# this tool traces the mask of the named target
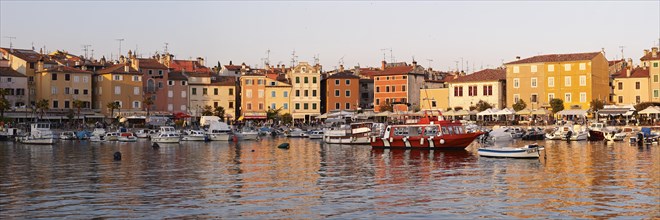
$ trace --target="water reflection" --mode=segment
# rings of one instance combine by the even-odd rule
[[[522,160],[479,158],[476,154],[476,146],[457,151],[400,150],[372,149],[368,146],[328,145],[315,140],[301,139],[267,139],[260,141],[165,144],[154,150],[148,141],[141,140],[136,143],[92,143],[81,141],[63,141],[54,146],[34,146],[0,142],[0,202],[0,218],[163,218],[167,217],[280,218],[420,218],[579,218],[642,217],[660,217],[660,146],[635,147],[622,143],[613,144],[577,142],[541,141],[547,150],[541,160]],[[111,154],[122,151],[122,161],[114,161]],[[284,141],[292,145],[288,150],[275,147]],[[514,145],[524,145],[530,142],[515,142]]]

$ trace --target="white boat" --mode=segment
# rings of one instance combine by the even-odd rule
[[[371,144],[372,129],[373,123],[369,122],[360,122],[362,123],[342,124],[334,127],[326,128],[323,132],[323,139],[325,143],[332,144]]]
[[[240,141],[241,140],[257,140],[258,138],[259,132],[245,128],[240,131],[234,133]]]
[[[118,139],[121,133],[119,132],[108,132],[107,134],[106,132],[103,139],[106,141],[118,141]]]
[[[211,141],[229,141],[232,134],[232,131],[228,124],[227,124],[223,122],[214,121],[210,121],[210,126],[206,134]]]
[[[65,131],[61,133],[60,132],[59,139],[64,140],[74,140],[78,139],[75,133],[76,132],[70,131]]]
[[[562,140],[578,141],[587,140],[588,136],[588,132],[585,128],[584,130],[580,125],[574,125],[573,127],[567,126],[562,127],[562,135],[563,133]]]
[[[531,144],[520,147],[511,147],[491,148],[493,147],[479,148],[478,153],[479,156],[488,157],[511,158],[536,158],[540,157],[540,151],[544,150],[543,146],[538,146],[540,145],[536,144]]]
[[[562,131],[561,129],[557,127],[558,128],[553,129],[551,132],[546,134],[546,139],[551,140],[561,140],[563,136]]]
[[[511,133],[512,138],[516,139],[520,139],[525,133],[525,132],[522,128],[518,127],[510,127],[509,129],[508,127],[508,132]]]
[[[157,131],[149,129],[141,129],[136,132],[135,131],[135,135],[139,138],[150,138],[151,135],[154,135],[158,133]]]
[[[151,136],[151,141],[155,143],[179,143],[181,139],[181,137],[179,133],[173,128],[175,127],[167,126],[161,126],[157,135]]]
[[[285,135],[288,137],[306,137],[307,135],[306,131],[299,128],[295,128],[290,130],[289,130],[287,134]]]
[[[118,141],[121,142],[136,142],[138,138],[132,133],[128,132],[124,132],[119,134],[121,135],[118,137]]]
[[[492,131],[488,133],[487,141],[498,142],[509,142],[513,140],[513,136],[511,132],[510,128],[502,127],[498,128],[496,128]]]
[[[324,131],[322,130],[314,130],[310,132],[309,131],[308,138],[311,139],[323,139],[324,135]]]
[[[56,141],[52,131],[50,129],[50,124],[44,123],[35,123],[31,125],[30,133],[26,136],[18,138],[18,142],[26,144],[54,144]]]
[[[184,141],[205,141],[208,139],[207,136],[204,131],[198,130],[185,130],[183,133],[181,140]]]

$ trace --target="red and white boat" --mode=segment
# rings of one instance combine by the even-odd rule
[[[388,125],[379,137],[371,137],[371,146],[374,148],[401,148],[424,149],[464,149],[478,137],[485,132],[480,132],[468,133],[462,123],[458,121],[454,121],[438,120],[438,116],[426,116],[421,118],[417,124]]]

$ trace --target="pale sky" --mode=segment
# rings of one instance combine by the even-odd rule
[[[140,2],[118,1],[70,1],[66,2],[10,1],[0,0],[0,46],[8,47],[11,36],[14,48],[31,48],[33,43],[37,51],[45,46],[47,51],[62,49],[75,54],[84,54],[82,45],[92,45],[95,58],[116,56],[119,50],[118,39],[123,38],[122,53],[138,48],[138,53],[145,57],[164,50],[165,42],[178,60],[205,56],[208,66],[214,66],[218,61],[225,65],[231,61],[261,67],[269,49],[271,65],[282,63],[289,66],[294,49],[298,60],[313,63],[317,54],[325,70],[335,69],[343,56],[344,66],[379,66],[384,54],[389,63],[391,47],[393,59],[410,63],[414,57],[418,64],[442,70],[455,69],[458,60],[458,67],[469,71],[498,66],[519,56],[523,58],[540,54],[590,52],[599,51],[604,48],[608,59],[622,58],[621,45],[625,58],[631,57],[637,65],[644,50],[657,45],[660,38],[660,1],[589,1],[581,2],[563,1],[505,2],[483,1],[423,1],[419,2],[387,1],[382,2],[298,1],[235,2],[229,1],[144,1]]]

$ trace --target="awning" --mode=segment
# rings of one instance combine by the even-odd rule
[[[538,109],[530,113],[533,115],[550,115],[552,112],[546,109],[542,108],[540,109]]]
[[[609,115],[618,115],[629,116],[633,114],[634,112],[635,111],[627,108],[603,108],[605,109],[600,109],[598,112],[598,114],[602,116]]]
[[[525,109],[521,110],[515,113],[517,115],[529,115],[533,112],[532,111],[528,109]]]
[[[479,116],[493,115],[497,110],[492,110],[494,109],[491,108],[487,109],[476,114]]]
[[[638,112],[640,114],[660,114],[660,107],[656,106],[650,106],[645,109]]]
[[[393,113],[389,111],[383,111],[385,112],[380,112],[375,115],[375,116],[382,117],[386,117],[390,115],[391,114]]]
[[[587,110],[575,109],[572,109],[568,110],[563,110],[559,112],[556,113],[559,115],[577,115],[586,116],[587,114]]]

